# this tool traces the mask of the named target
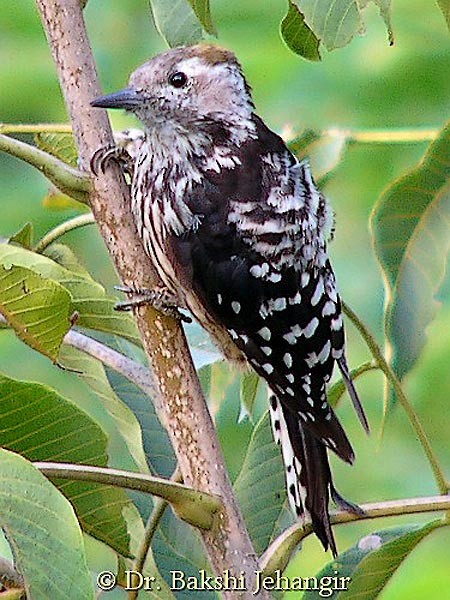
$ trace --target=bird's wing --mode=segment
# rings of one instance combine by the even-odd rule
[[[326,385],[331,376],[334,362],[343,355],[344,336],[340,302],[336,289],[335,278],[326,254],[326,242],[332,227],[332,215],[323,197],[315,186],[307,163],[298,164],[277,135],[265,130],[259,136],[242,147],[239,154],[240,165],[232,169],[206,174],[204,183],[193,190],[188,200],[189,209],[198,216],[196,227],[171,239],[171,245],[178,261],[185,266],[192,289],[211,314],[226,327],[230,335],[256,371],[263,377],[282,403],[297,415],[306,428],[347,462],[352,462],[354,457],[350,444],[326,398]]]

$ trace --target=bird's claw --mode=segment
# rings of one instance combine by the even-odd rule
[[[93,174],[97,177],[100,173],[104,174],[107,167],[111,162],[113,162],[119,165],[123,171],[131,176],[133,171],[133,159],[124,147],[113,145],[106,145],[97,149],[92,156],[90,162],[90,168]]]
[[[166,288],[162,287],[157,287],[154,289],[142,289],[132,286],[117,285],[115,289],[129,295],[130,299],[116,304],[115,310],[122,311],[132,310],[134,308],[148,304],[163,314],[182,322],[191,323],[192,319],[179,311],[177,300],[175,296]]]

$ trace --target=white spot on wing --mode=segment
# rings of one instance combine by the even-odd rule
[[[311,338],[314,333],[319,325],[319,321],[315,316],[304,329],[303,333],[306,338]]]
[[[316,306],[318,304],[324,293],[324,286],[322,277],[321,276],[318,280],[314,293],[311,299],[311,304],[312,306]]]
[[[269,341],[271,338],[271,332],[269,328],[268,327],[264,327],[258,331],[258,333],[264,340]]]
[[[297,343],[297,339],[295,335],[294,336],[291,332],[287,332],[289,333],[283,335],[283,337],[290,345],[294,345]]]
[[[239,302],[235,301],[234,300],[231,304],[231,306],[234,312],[237,314],[240,312],[241,308],[241,306]]]
[[[297,292],[294,297],[290,298],[289,299],[288,301],[290,305],[294,305],[302,303],[301,302],[301,296],[300,292]]]
[[[335,313],[336,309],[336,305],[333,301],[329,300],[324,304],[322,311],[322,315],[323,317],[327,316],[332,315]]]
[[[310,280],[310,276],[308,272],[304,272],[301,276],[301,286],[304,288],[308,285]]]
[[[268,263],[264,263],[261,265],[255,265],[251,267],[249,271],[251,275],[252,275],[256,278],[261,278],[265,276],[269,271],[269,265]]]
[[[318,361],[322,363],[326,362],[330,354],[331,346],[330,340],[328,340],[320,352],[317,357]]]
[[[331,329],[337,331],[341,330],[343,326],[342,314],[341,316],[340,314],[337,318],[332,320],[331,323]]]
[[[283,357],[283,361],[289,370],[292,366],[293,362],[292,355],[289,353],[285,353]]]
[[[277,272],[273,272],[268,276],[267,280],[273,283],[278,283],[282,278],[281,274]]]

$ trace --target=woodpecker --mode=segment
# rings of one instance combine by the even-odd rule
[[[328,448],[349,464],[354,462],[354,451],[327,398],[327,387],[336,361],[365,430],[369,427],[349,374],[344,351],[344,327],[335,277],[327,255],[327,244],[334,230],[334,213],[314,182],[308,161],[299,162],[276,133],[272,132],[255,112],[250,89],[234,53],[214,45],[201,44],[176,48],[157,55],[132,73],[127,89],[93,100],[92,107],[119,108],[133,112],[144,126],[136,154],[127,168],[132,171],[132,209],[137,231],[164,284],[166,303],[189,309],[229,359],[248,364],[267,382],[274,440],[280,445],[285,466],[288,498],[294,513],[301,519],[309,519],[324,548],[337,552],[329,517],[329,497],[346,510],[360,510],[339,495],[333,484],[327,453]],[[103,170],[110,158],[124,159],[123,150],[101,148],[92,159],[93,171]],[[159,294],[150,292],[147,299],[155,301]]]

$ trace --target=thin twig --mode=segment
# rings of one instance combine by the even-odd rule
[[[0,133],[8,135],[13,134],[20,134],[27,133],[31,134],[42,133],[72,133],[72,128],[70,124],[52,123],[26,124],[14,124],[0,123]]]
[[[403,128],[381,129],[361,129],[355,130],[342,127],[335,127],[317,132],[324,136],[335,136],[339,138],[345,138],[348,143],[380,144],[401,143],[419,143],[433,140],[437,137],[439,130],[435,128],[427,128],[407,129]],[[23,124],[16,124],[0,123],[0,133],[8,134],[27,133],[72,133],[71,124],[57,123]]]
[[[0,150],[1,150],[24,161],[38,169],[53,183],[63,192],[74,198],[80,202],[86,203],[88,198],[88,194],[91,188],[91,181],[84,173],[72,167],[55,157],[33,146],[7,136],[0,134]]]
[[[392,516],[450,510],[450,495],[442,496],[436,496],[388,501],[384,502],[363,504],[359,507],[364,511],[362,515],[341,511],[331,513],[331,524],[336,525],[357,521]],[[308,521],[304,526],[299,523],[293,525],[282,533],[266,550],[260,559],[260,566],[268,575],[278,569],[284,570],[298,544],[305,538],[313,532],[312,524]],[[445,520],[441,524],[446,525]]]
[[[400,128],[376,130],[357,130],[336,128],[332,128],[322,132],[323,135],[335,136],[341,139],[344,137],[347,143],[378,144],[394,144],[417,143],[432,141],[437,137],[439,130],[434,128],[429,128],[407,129]]]
[[[91,213],[87,213],[75,217],[60,224],[51,230],[38,241],[34,248],[34,252],[41,253],[50,245],[59,238],[68,232],[87,225],[95,224],[95,219]]]
[[[374,358],[388,380],[393,387],[402,406],[406,413],[427,457],[434,475],[439,491],[443,494],[447,494],[448,490],[445,477],[435,453],[417,414],[408,399],[397,376],[385,359],[382,350],[369,330],[356,314],[347,304],[343,303],[343,311],[355,326],[365,341]]]
[[[158,397],[157,387],[152,372],[145,366],[131,359],[117,351],[86,335],[72,329],[68,332],[64,338],[64,342],[82,351],[99,360],[105,365],[110,367],[133,383],[152,399]]]

